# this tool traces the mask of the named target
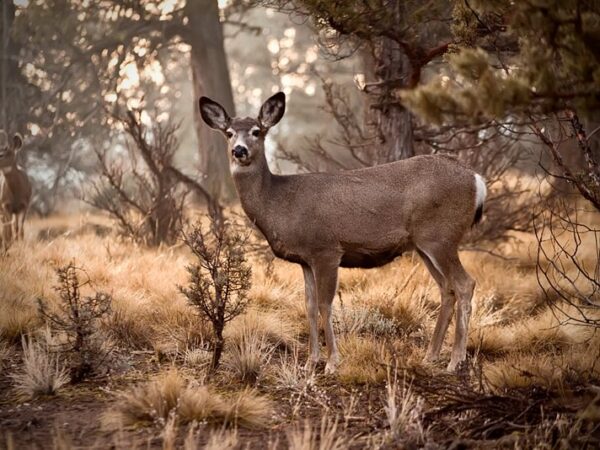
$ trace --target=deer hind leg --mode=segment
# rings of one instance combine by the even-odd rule
[[[417,250],[428,270],[438,285],[441,296],[441,303],[439,315],[436,324],[433,335],[431,340],[424,360],[428,362],[433,362],[438,359],[451,318],[456,300],[454,293],[450,287],[446,277],[437,267],[438,263],[421,250]]]
[[[475,286],[475,282],[468,274],[465,270],[456,254],[453,258],[455,262],[452,267],[452,277],[453,289],[457,297],[458,307],[456,313],[456,324],[455,339],[450,362],[448,366],[448,371],[453,371],[457,369],[459,365],[466,360],[466,352],[468,336],[468,327],[471,314],[472,304],[472,298]]]
[[[442,306],[428,355],[437,356],[440,349],[452,315],[452,307],[456,302],[456,328],[453,347],[450,362],[448,366],[448,371],[454,371],[466,358],[466,350],[468,334],[468,326],[471,313],[471,303],[475,282],[467,273],[460,262],[456,248],[451,250],[442,247],[426,250],[422,249],[436,270],[443,275]]]
[[[311,268],[307,266],[303,266],[302,265],[305,283],[305,293],[307,317],[309,325],[309,356],[305,367],[307,371],[313,371],[318,363],[320,354],[319,348],[318,329],[318,308],[316,288],[315,279]]]
[[[336,292],[338,279],[338,267],[339,261],[321,262],[313,268],[317,291],[318,307],[322,319],[324,330],[326,344],[328,352],[328,358],[324,373],[333,374],[336,370],[340,360],[339,352],[337,347],[333,328],[332,317],[332,304]]]
[[[19,236],[19,214],[15,213],[11,215],[11,239],[14,241],[18,240]]]

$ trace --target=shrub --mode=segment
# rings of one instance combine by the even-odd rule
[[[243,312],[247,305],[250,286],[251,269],[247,263],[243,247],[246,239],[234,231],[230,224],[211,218],[210,232],[204,232],[200,222],[196,223],[188,234],[184,233],[184,241],[196,258],[197,262],[186,267],[189,274],[189,283],[187,287],[179,287],[180,291],[185,295],[190,304],[194,306],[202,317],[208,319],[212,325],[213,337],[212,347],[213,355],[211,366],[214,371],[218,368],[224,346],[224,340],[223,333],[225,325]]]
[[[60,351],[68,354],[70,361],[71,380],[75,382],[80,381],[91,374],[107,358],[109,351],[103,346],[103,342],[98,335],[98,324],[110,314],[112,298],[107,293],[97,292],[92,296],[82,296],[80,288],[91,283],[89,279],[81,283],[77,274],[82,271],[71,263],[57,269],[59,285],[55,288],[59,295],[60,301],[58,308],[51,308],[46,300],[39,298],[38,302],[39,312],[47,321],[52,328],[65,335],[66,341],[58,345]]]

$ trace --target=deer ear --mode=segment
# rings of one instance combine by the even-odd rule
[[[20,150],[23,144],[23,140],[22,136],[18,133],[16,133],[13,138],[13,147],[15,151],[16,151]]]
[[[211,128],[224,131],[229,127],[231,120],[224,108],[218,103],[204,96],[199,99],[199,105],[201,116],[205,123]]]
[[[265,101],[260,110],[258,121],[263,128],[270,128],[278,123],[284,115],[285,111],[286,96],[283,92],[279,92]]]

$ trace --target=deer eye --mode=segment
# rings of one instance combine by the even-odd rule
[[[251,134],[253,135],[251,136],[258,137],[260,134],[260,130],[258,129],[254,129],[255,130],[252,130]]]
[[[233,136],[233,132],[228,130],[225,133],[228,139],[232,138]]]

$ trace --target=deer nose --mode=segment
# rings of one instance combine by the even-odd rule
[[[246,147],[239,145],[238,145],[234,147],[232,151],[233,155],[237,158],[241,158],[245,156],[248,156],[248,151]]]

